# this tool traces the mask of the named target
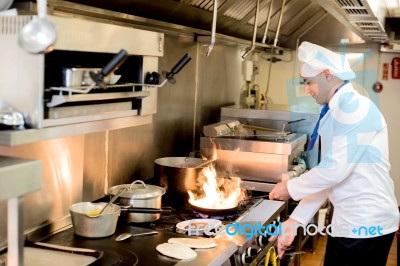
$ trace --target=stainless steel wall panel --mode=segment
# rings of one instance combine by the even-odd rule
[[[197,54],[196,43],[169,36],[165,37],[165,56],[159,59],[159,69],[169,71],[182,57],[186,52],[192,58],[182,70],[175,76],[176,82],[175,84],[168,83],[158,91],[158,110],[154,117],[154,140],[153,144],[154,160],[158,157],[177,156],[187,156],[192,149],[193,129],[193,122],[195,111],[196,91],[198,84],[198,69],[199,59]]]
[[[221,107],[228,106],[239,102],[240,92],[242,85],[242,61],[241,57],[242,53],[241,48],[237,46],[226,46],[217,44],[208,58],[200,53],[198,60],[199,60],[198,73],[198,82],[196,107],[195,136],[195,148],[199,149],[199,141],[202,134],[202,130],[204,125],[215,123],[220,121]]]
[[[46,141],[13,147],[0,147],[0,154],[7,156],[41,160],[43,172],[42,188],[40,191],[29,194],[24,197],[24,229],[28,230],[64,217],[69,215],[69,207],[71,204],[82,200],[83,149],[83,136],[74,136],[65,138]],[[7,217],[6,212],[2,212],[0,219],[0,228],[7,228]],[[1,230],[0,237],[0,243],[4,241],[6,236],[5,230]],[[0,209],[4,209],[3,205]]]
[[[144,180],[152,177],[154,156],[153,139],[154,135],[153,128],[153,124],[143,126],[109,131],[108,152],[108,183],[109,187],[116,185],[130,183],[134,180],[139,179]]]
[[[82,201],[91,201],[95,199],[100,198],[105,195],[106,191],[105,187],[107,187],[106,174],[107,165],[106,150],[107,132],[103,130],[103,132],[88,134],[84,136],[84,155],[83,176],[83,180]]]

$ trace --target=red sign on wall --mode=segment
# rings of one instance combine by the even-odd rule
[[[400,57],[395,57],[394,59],[393,57],[392,64],[392,79],[400,79]]]
[[[383,63],[382,72],[382,80],[388,80],[389,74],[389,63]]]

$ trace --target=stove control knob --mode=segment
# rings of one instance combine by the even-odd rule
[[[246,252],[249,257],[253,257],[257,255],[258,251],[259,250],[255,247],[249,247],[246,251]]]
[[[273,221],[273,222],[268,225],[265,230],[267,231],[266,233],[271,236],[274,235],[275,235],[275,232],[276,234],[279,226],[280,226],[278,221],[274,220]]]
[[[266,246],[269,242],[268,240],[269,236],[268,235],[264,236],[265,235],[260,235],[257,239],[257,244],[262,247]]]
[[[243,252],[241,256],[241,260],[243,265],[247,265],[251,263],[255,258],[260,250],[255,247],[248,247],[245,252]]]
[[[246,253],[247,252],[245,252],[241,254],[241,261],[242,265],[247,265],[251,263],[252,262],[252,258],[247,256]]]

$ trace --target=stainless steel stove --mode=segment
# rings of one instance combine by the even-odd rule
[[[274,230],[277,226],[283,215],[284,217],[286,208],[285,203],[286,202],[266,200],[259,200],[253,205],[234,222],[236,226],[234,230],[237,234],[231,235],[226,234],[221,237],[221,239],[233,241],[238,248],[231,260],[231,265],[264,265],[264,257],[269,248],[275,245],[275,243],[271,243],[267,240],[273,231],[268,232],[268,228]],[[238,235],[239,227],[241,233]]]
[[[225,227],[231,224],[230,228],[238,228],[237,233],[232,231],[230,234],[216,235],[210,236],[216,239],[220,239],[234,242],[237,248],[237,250],[231,260],[229,265],[244,265],[253,264],[261,261],[267,251],[274,243],[268,243],[268,235],[262,230],[270,224],[277,224],[285,215],[285,202],[268,200],[262,199],[266,196],[259,196],[247,199],[240,204],[234,213],[212,215],[204,214],[194,211],[187,206],[183,206],[177,211],[173,211],[169,214],[164,214],[158,221],[151,223],[141,225],[147,228],[161,231],[176,232],[175,225],[181,221],[204,218],[220,220]],[[256,230],[255,227],[262,227],[260,231]],[[203,237],[211,237],[204,234]],[[271,229],[277,226],[270,226]],[[243,227],[244,232],[240,231]]]
[[[259,225],[266,226],[272,223],[276,223],[285,210],[285,202],[266,200],[262,198],[252,198],[242,202],[235,212],[224,215],[208,215],[196,212],[185,205],[178,209],[174,209],[169,213],[163,213],[160,219],[154,222],[139,224],[129,224],[120,219],[116,233],[112,236],[99,239],[92,239],[80,237],[74,234],[71,227],[41,241],[43,242],[72,247],[90,248],[104,252],[103,257],[91,265],[208,265],[223,266],[234,265],[254,265],[261,264],[266,252],[274,243],[268,243],[267,237],[261,236],[259,231],[250,236],[250,226]],[[243,232],[232,235],[225,233],[212,236],[218,244],[217,248],[196,250],[198,255],[195,259],[188,261],[181,261],[166,257],[156,251],[156,245],[167,242],[169,238],[184,237],[194,237],[176,232],[175,225],[181,221],[200,218],[207,218],[218,219],[226,226],[230,225],[241,226],[246,225],[247,229]],[[139,233],[153,231],[158,231],[156,235],[139,236],[120,242],[114,241],[117,235],[124,232]],[[199,237],[211,237],[205,235]]]

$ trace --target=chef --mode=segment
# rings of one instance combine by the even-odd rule
[[[317,166],[296,178],[278,183],[269,194],[270,199],[283,200],[293,199],[300,202],[288,219],[282,225],[279,236],[272,236],[269,240],[278,242],[278,255],[282,257],[287,247],[293,242],[298,226],[306,226],[327,199],[333,204],[334,209],[332,222],[329,226],[324,265],[365,265],[384,266],[399,223],[399,214],[397,202],[394,193],[394,185],[389,173],[390,166],[389,159],[387,124],[378,108],[370,99],[359,94],[349,81],[355,78],[355,74],[352,70],[346,57],[309,42],[303,42],[298,48],[298,59],[302,62],[301,75],[304,79],[306,92],[311,95],[322,108],[320,115],[308,146],[308,150],[312,149],[319,135],[321,139],[321,161]]]

